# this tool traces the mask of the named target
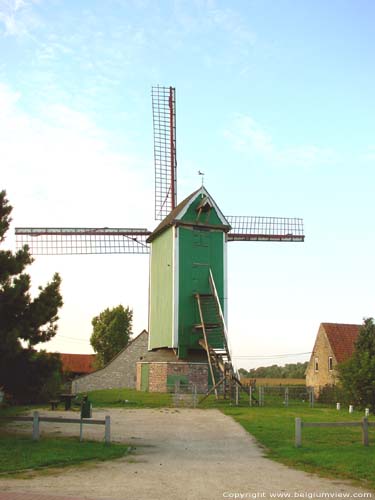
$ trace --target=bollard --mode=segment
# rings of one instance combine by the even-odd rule
[[[336,405],[336,409],[339,410],[341,409],[341,406],[339,402],[337,402]]]
[[[368,420],[365,416],[362,421],[362,427],[363,445],[365,446],[369,446],[369,427]]]
[[[295,418],[295,446],[297,447],[301,447],[302,439],[302,423],[301,418],[297,418],[299,417]]]
[[[110,416],[105,416],[105,442],[106,444],[110,444]]]
[[[349,413],[353,413],[354,407],[353,409],[353,405],[349,405]]]
[[[34,410],[33,417],[33,424],[32,439],[35,441],[39,440],[40,435],[39,426],[39,412],[35,411]]]

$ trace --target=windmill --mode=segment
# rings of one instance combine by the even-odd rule
[[[137,387],[146,390],[165,390],[168,384],[199,382],[207,393],[214,391],[218,398],[218,386],[223,385],[225,394],[233,384],[240,384],[232,364],[226,325],[227,310],[226,293],[227,282],[226,251],[228,242],[243,241],[304,242],[303,219],[292,218],[241,216],[224,216],[219,207],[203,185],[181,202],[177,204],[176,110],[175,88],[158,86],[152,88],[152,100],[154,140],[155,186],[155,219],[161,221],[154,231],[141,228],[70,228],[62,227],[44,228],[40,227],[16,228],[16,242],[18,246],[28,245],[34,255],[100,254],[127,253],[150,254],[149,319],[149,346],[150,356],[137,366]],[[211,391],[207,390],[210,378]]]

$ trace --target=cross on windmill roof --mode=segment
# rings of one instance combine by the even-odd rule
[[[207,353],[212,380],[216,381],[214,366],[224,377],[214,386],[223,383],[229,373],[232,381],[235,376],[232,368],[225,323],[227,306],[226,301],[226,243],[233,241],[259,241],[304,242],[303,219],[292,218],[241,216],[224,216],[215,201],[203,185],[177,205],[176,122],[175,107],[175,88],[158,86],[152,89],[155,171],[155,219],[162,221],[152,232],[143,228],[22,228],[16,228],[16,241],[18,246],[28,245],[34,255],[56,254],[72,254],[149,253],[151,247],[150,272],[149,320],[149,349],[170,348],[176,350],[180,358],[187,359],[190,352],[204,349]]]

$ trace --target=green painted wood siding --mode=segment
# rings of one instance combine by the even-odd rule
[[[164,232],[156,239],[152,243],[150,278],[149,321],[149,330],[150,340],[149,347],[150,349],[162,347],[173,347],[173,292],[173,280],[174,276],[173,267],[173,247],[174,229],[171,227]]]
[[[212,270],[221,305],[224,311],[224,241],[225,235],[223,231],[202,228],[194,227],[178,227],[179,258],[179,327],[178,331],[179,339],[179,357],[185,357],[188,349],[200,349],[198,341],[202,334],[193,328],[195,324],[200,324],[198,309],[195,297],[195,293],[210,294],[209,279],[209,270]]]

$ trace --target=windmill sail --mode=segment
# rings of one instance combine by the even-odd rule
[[[303,219],[299,218],[262,217],[257,216],[225,216],[231,226],[231,230],[228,234],[228,241],[269,241],[292,242],[303,242],[304,238]]]
[[[17,247],[20,248],[27,244],[33,255],[46,255],[111,254],[149,254],[149,246],[146,242],[147,237],[151,234],[147,229],[102,228],[16,228],[15,230]]]
[[[175,89],[172,87],[158,87],[152,87],[152,107],[153,111],[154,145],[155,181],[155,220],[162,220],[174,209],[177,204],[177,183],[176,136],[176,120],[175,97]]]

